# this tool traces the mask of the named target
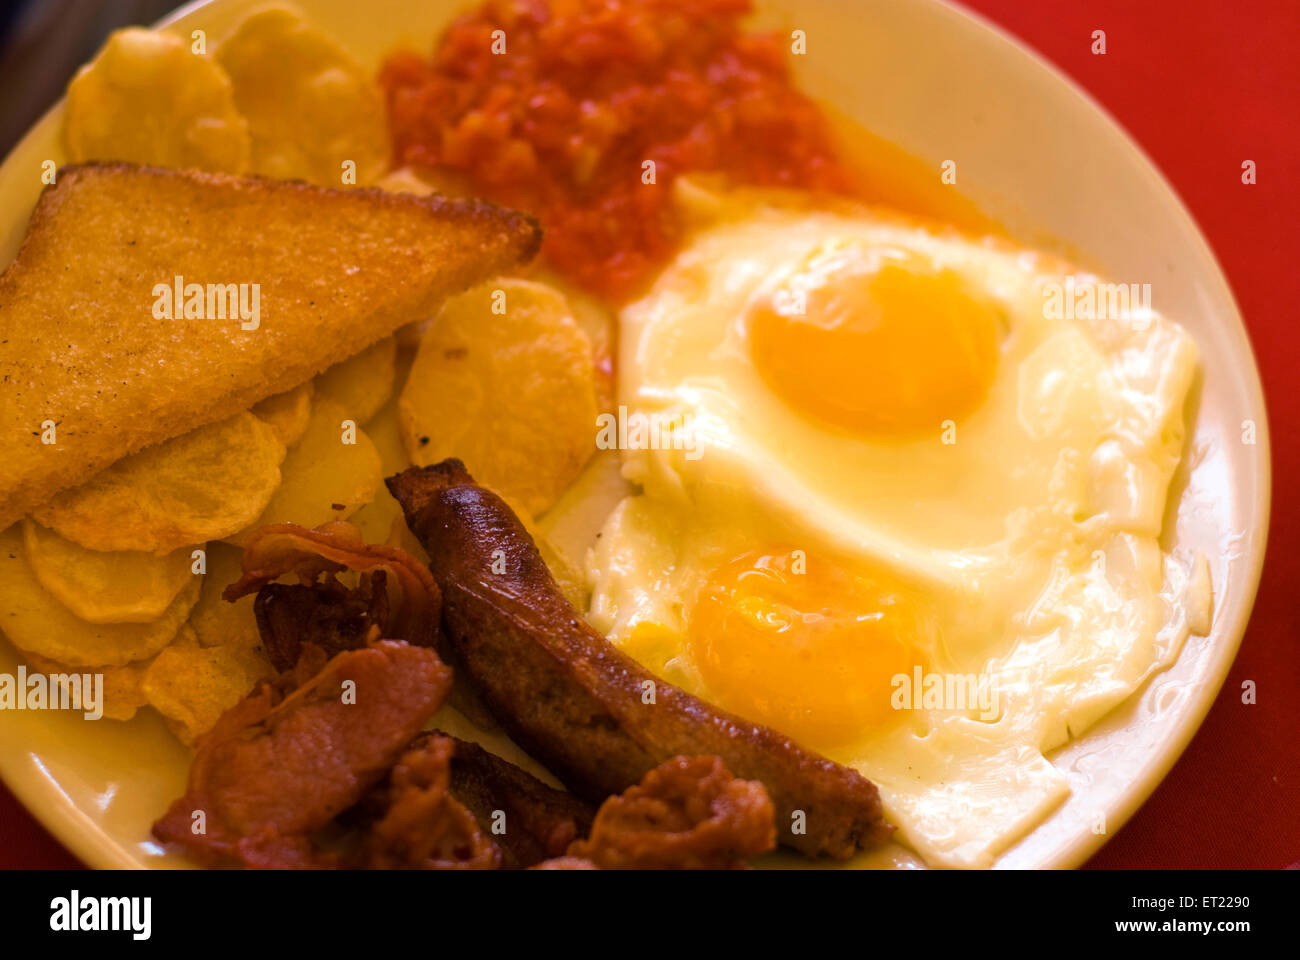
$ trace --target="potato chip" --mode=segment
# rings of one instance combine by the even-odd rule
[[[382,175],[387,164],[389,145],[383,101],[374,78],[337,44],[290,7],[274,7],[250,14],[219,47],[215,57],[231,78],[237,108],[248,120],[252,140],[251,171],[281,179],[302,179],[325,186],[343,186],[344,163],[355,163],[355,183],[371,183]]]
[[[246,121],[236,109],[231,81],[211,57],[191,52],[189,42],[173,34],[129,27],[112,33],[95,59],[81,69],[68,86],[62,133],[70,161],[109,160],[233,173],[246,172],[250,156],[250,138]]]
[[[614,354],[617,342],[617,313],[598,298],[566,281],[552,271],[543,268],[530,272],[530,277],[536,281],[552,286],[566,298],[575,320],[587,335],[592,348],[598,409],[602,411],[612,410],[615,405]]]
[[[366,426],[366,433],[373,443],[380,457],[383,476],[391,476],[409,467],[411,464],[402,435],[396,398],[390,398],[390,402],[386,403],[371,419]]]
[[[189,745],[210,729],[224,712],[249,694],[260,679],[274,675],[274,671],[267,659],[259,653],[234,646],[205,647],[180,643],[163,650],[148,667],[140,683],[147,702],[164,716],[182,741]]]
[[[287,454],[282,469],[282,482],[257,520],[234,536],[223,538],[233,543],[243,543],[254,529],[269,523],[292,522],[311,528],[335,520],[346,519],[374,498],[382,479],[380,457],[369,437],[357,427],[344,428],[344,421],[349,420],[341,408],[332,403],[318,399],[314,404],[309,424],[302,438]],[[355,443],[343,442],[354,437]]]
[[[416,465],[428,465],[452,456],[462,459],[478,481],[518,499],[533,516],[553,503],[577,474],[595,449],[596,402],[590,344],[561,294],[544,284],[502,277],[448,300],[424,339],[398,403],[407,449]]]
[[[342,408],[347,416],[360,424],[367,422],[386,402],[392,394],[396,375],[396,340],[392,337],[387,337],[358,354],[325,370],[315,380],[316,395],[323,400],[332,401]]]
[[[101,674],[103,678],[101,713],[105,718],[124,721],[132,718],[139,708],[148,704],[140,684],[150,661],[140,661],[118,666],[91,668],[89,672]],[[73,673],[86,673],[88,668],[72,666],[21,650],[30,668],[51,677]]]
[[[197,429],[119,460],[83,485],[58,493],[52,501],[32,512],[35,519],[66,538],[94,550],[149,550],[163,555],[182,546],[227,537],[248,526],[264,510],[280,483],[280,465],[286,454],[274,428],[247,411]]]
[[[382,477],[392,476],[411,465],[402,439],[395,398],[374,415],[367,424],[366,431],[380,455]],[[404,527],[403,510],[381,482],[376,491],[375,499],[348,519],[360,529],[366,543],[383,543],[399,547],[401,540],[393,526],[400,521]]]
[[[256,652],[261,651],[261,640],[253,609],[256,594],[251,594],[232,603],[221,598],[223,590],[242,576],[242,549],[225,543],[214,542],[208,545],[206,570],[198,600],[190,614],[188,625],[193,629],[197,643],[203,647],[226,646]]]
[[[0,534],[0,627],[13,644],[21,649],[74,666],[115,666],[151,657],[170,643],[186,619],[199,594],[200,578],[195,576],[182,588],[160,618],[150,623],[92,624],[76,616],[41,586],[26,559],[21,526],[15,525]]]
[[[314,387],[314,381],[308,381],[293,389],[264,399],[250,408],[253,414],[273,427],[282,443],[287,447],[297,442],[305,431],[310,416]]]
[[[402,508],[385,488],[380,487],[373,502],[366,505],[349,518],[359,529],[366,543],[400,546],[400,538],[394,526],[400,522],[405,524]]]
[[[81,546],[28,519],[24,521],[23,532],[27,560],[36,578],[46,590],[78,617],[92,623],[148,623],[160,618],[180,591],[194,575],[191,571],[191,547],[184,547],[165,555],[134,551],[94,551]]]

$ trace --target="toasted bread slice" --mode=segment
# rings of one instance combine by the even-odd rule
[[[0,278],[0,422],[5,450],[0,462],[0,530],[58,491],[81,482],[121,457],[249,407],[259,400],[294,387],[412,321],[429,316],[443,298],[532,258],[540,244],[540,228],[528,217],[483,203],[355,189],[325,189],[298,183],[120,164],[90,164],[65,168],[36,204],[20,254]],[[173,286],[178,275],[185,285],[247,284],[247,304],[257,283],[259,322],[195,317],[173,302],[170,320],[160,285]],[[228,290],[203,299],[203,312],[219,316]],[[42,424],[54,422],[53,444]]]

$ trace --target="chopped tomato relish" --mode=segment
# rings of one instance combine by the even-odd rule
[[[721,172],[740,184],[795,187],[812,191],[851,192],[852,178],[835,156],[828,127],[814,103],[792,87],[788,66],[789,36],[743,34],[738,21],[751,10],[751,0],[493,0],[456,20],[443,35],[430,59],[408,52],[392,54],[381,70],[393,130],[395,164],[455,169],[483,196],[539,215],[545,230],[543,253],[550,263],[582,286],[618,301],[634,294],[675,251],[681,231],[671,209],[671,182],[689,171]],[[643,183],[647,160],[654,162],[654,185]]]

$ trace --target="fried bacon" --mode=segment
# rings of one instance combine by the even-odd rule
[[[422,797],[407,791],[410,811],[423,807],[421,815],[404,818],[390,813],[398,807],[397,773],[371,790],[348,818],[351,829],[367,838],[366,845],[372,849],[377,833],[386,837],[379,848],[387,853],[378,857],[357,856],[355,865],[416,866],[439,868],[498,866],[509,869],[525,868],[565,853],[571,843],[589,831],[595,809],[570,794],[547,785],[524,770],[471,742],[434,730],[416,736],[399,765],[420,766]],[[445,855],[426,859],[417,851],[435,846]],[[482,852],[478,839],[495,851],[490,858]],[[447,803],[434,794],[447,793]]]
[[[440,613],[440,593],[429,571],[418,559],[397,548],[365,543],[357,527],[341,520],[312,530],[292,523],[269,524],[256,531],[247,542],[242,559],[243,576],[224,590],[223,597],[229,602],[254,593],[286,574],[295,573],[305,587],[315,585],[322,576],[333,576],[346,569],[371,574],[365,599],[372,600],[378,588],[393,589],[394,597],[366,610],[372,621],[376,612],[383,612],[378,635],[388,639],[401,639],[424,647],[434,644]],[[285,605],[305,605],[304,595],[276,591],[276,602],[287,599]],[[327,600],[334,607],[342,597],[331,587],[313,600]],[[264,616],[271,615],[266,611],[269,601],[262,602]],[[374,576],[381,571],[387,575],[381,578]],[[345,618],[331,616],[336,622]]]
[[[639,784],[605,801],[598,811],[589,838],[572,843],[563,862],[549,868],[572,869],[586,863],[601,869],[716,869],[745,867],[745,858],[769,851],[777,845],[773,805],[762,783],[734,778],[718,756],[677,756],[649,772]]]
[[[347,650],[363,647],[372,630],[380,634],[387,618],[388,602],[385,571],[377,570],[371,574],[363,574],[356,589],[349,589],[328,572],[320,583],[290,584],[268,583],[261,587],[254,602],[254,614],[264,648],[274,668],[282,671],[291,669],[299,660],[304,644],[313,644],[331,655]]]
[[[389,772],[414,737],[443,702],[451,683],[451,671],[432,650],[385,639],[360,650],[342,652],[320,666],[324,654],[310,646],[293,674],[285,674],[278,683],[264,684],[226,713],[198,743],[186,792],[152,828],[157,839],[179,845],[204,865],[279,868],[336,866],[338,858],[314,846],[311,836],[356,802]]]
[[[351,865],[369,868],[460,869],[496,869],[501,863],[501,851],[484,833],[474,816],[450,791],[452,757],[460,745],[450,737],[434,734],[418,737],[404,753],[379,791],[383,814],[367,828],[358,862]]]
[[[875,786],[856,772],[806,750],[781,733],[724,712],[657,678],[590,628],[559,591],[524,527],[499,497],[475,483],[459,461],[449,460],[426,469],[411,468],[387,481],[411,528],[429,553],[431,571],[443,595],[442,631],[455,664],[511,737],[577,794],[597,803],[638,783],[649,771],[677,755],[717,755],[741,778],[760,781],[771,795],[782,828],[779,841],[806,853],[845,858],[890,836]],[[788,825],[802,821],[806,832],[796,833]]]
[[[562,856],[550,859],[537,864],[529,869],[538,870],[600,870],[592,861],[577,857]]]

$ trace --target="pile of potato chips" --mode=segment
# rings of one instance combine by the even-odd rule
[[[303,180],[325,186],[373,182],[383,174],[389,150],[381,94],[375,80],[344,50],[290,6],[272,6],[250,14],[209,50],[207,40],[140,28],[116,31],[93,61],[81,69],[68,87],[63,140],[71,161],[118,161]]]
[[[373,503],[382,489],[381,456],[362,428],[394,392],[396,353],[391,337],[300,387],[258,403],[254,410],[200,428],[120,460],[81,486],[63,491],[21,523],[0,534],[0,608],[7,637],[47,674],[90,669],[105,673],[105,717],[127,720],[145,704],[158,709],[186,743],[208,729],[220,714],[272,671],[263,653],[249,597],[232,604],[221,599],[222,590],[241,576],[239,544],[254,527],[287,520],[311,527],[352,516]],[[370,525],[375,540],[392,536],[391,522],[386,530]],[[395,502],[387,508],[390,519],[398,516]],[[395,434],[394,422],[380,429]]]
[[[596,411],[610,400],[609,381],[598,374],[592,358],[607,350],[611,316],[583,295],[534,281],[502,277],[449,300],[436,319],[423,318],[293,390],[261,401],[250,410],[125,457],[80,486],[64,491],[0,536],[0,624],[33,667],[49,674],[91,670],[105,674],[104,716],[125,721],[146,705],[158,710],[181,739],[190,743],[273,669],[261,648],[250,596],[229,604],[220,594],[240,576],[241,543],[261,525],[288,520],[309,527],[344,518],[356,523],[368,542],[387,542],[420,553],[381,477],[454,455],[510,502],[527,525],[564,590],[581,608],[586,592],[579,566],[547,543],[533,523],[571,485],[594,450]],[[69,85],[63,134],[70,159],[131,162],[300,179],[326,186],[348,185],[342,173],[351,161],[356,183],[424,194],[434,191],[428,178],[403,169],[383,176],[388,148],[382,105],[375,83],[342,49],[290,8],[274,7],[252,13],[211,51],[197,52],[180,35],[132,28],[117,32]]]

